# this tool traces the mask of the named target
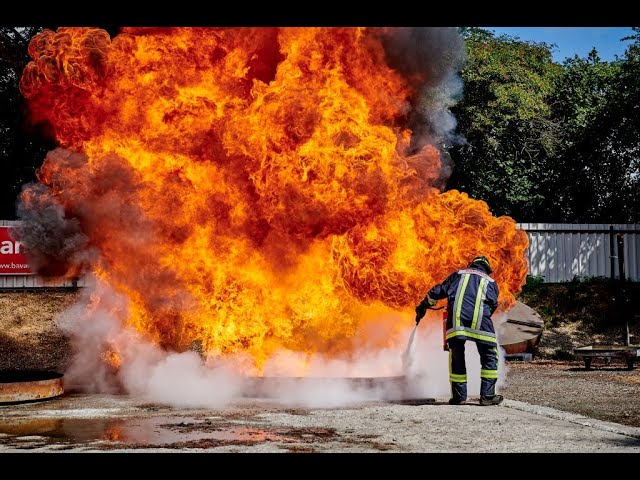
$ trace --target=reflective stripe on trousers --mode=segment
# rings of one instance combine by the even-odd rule
[[[449,376],[451,387],[451,398],[458,400],[466,400],[467,396],[467,376],[465,356],[465,338],[454,338],[448,340],[449,348]],[[481,382],[480,387],[480,395],[486,397],[491,397],[495,395],[495,388],[498,377],[498,350],[496,345],[490,345],[480,342],[475,342],[480,357],[481,367],[480,378]]]
[[[493,343],[493,344],[497,343],[496,338],[496,334],[492,332],[489,332],[476,329],[473,329],[461,326],[457,326],[447,330],[446,335],[447,340],[451,339],[455,337],[466,337],[472,340],[478,340]]]

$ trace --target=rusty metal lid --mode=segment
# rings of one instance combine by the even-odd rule
[[[63,374],[52,371],[26,370],[0,370],[0,404],[12,404],[46,400],[52,398],[62,395],[64,393],[63,380]]]

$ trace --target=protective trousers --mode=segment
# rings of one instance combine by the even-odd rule
[[[465,345],[466,339],[453,338],[448,341],[449,349],[449,374],[451,386],[451,398],[458,401],[462,401],[467,399],[467,378],[465,356]],[[498,352],[496,344],[488,344],[480,342],[475,342],[477,347],[481,363],[481,384],[480,393],[481,397],[485,397],[492,398],[495,394],[495,387],[498,376]]]

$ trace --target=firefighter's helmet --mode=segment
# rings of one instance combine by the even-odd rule
[[[471,262],[469,266],[473,268],[474,264],[478,264],[483,265],[489,275],[492,271],[489,260],[486,256],[476,256]]]

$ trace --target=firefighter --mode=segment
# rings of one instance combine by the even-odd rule
[[[423,318],[428,307],[433,307],[438,300],[447,298],[448,307],[446,339],[449,349],[449,366],[451,389],[450,405],[464,404],[467,399],[467,379],[465,357],[465,341],[470,340],[475,342],[480,356],[481,366],[481,388],[480,406],[499,405],[504,397],[495,393],[498,371],[498,353],[496,335],[491,317],[498,305],[499,289],[494,279],[489,276],[492,272],[489,260],[484,256],[477,256],[472,260],[467,268],[452,273],[441,283],[434,286],[416,308],[416,325]]]

